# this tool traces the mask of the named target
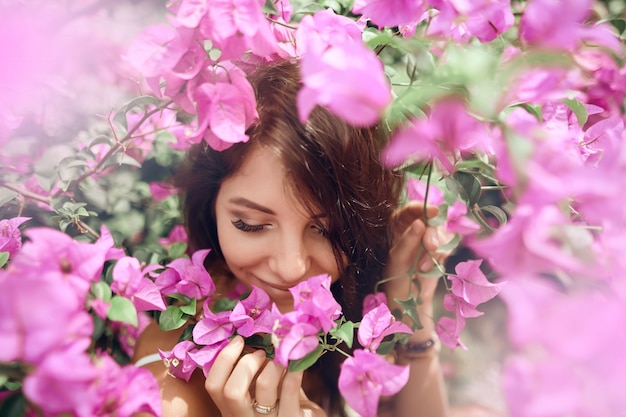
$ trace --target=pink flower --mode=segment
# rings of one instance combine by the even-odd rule
[[[200,320],[193,329],[193,339],[196,344],[209,346],[218,344],[229,339],[235,333],[235,328],[233,324],[230,320],[230,311],[213,312],[207,307],[207,303],[205,302],[204,315],[206,316]]]
[[[178,242],[182,242],[186,243],[188,239],[187,233],[183,225],[175,225],[171,230],[167,237],[158,239],[159,245],[166,246],[171,245]]]
[[[231,64],[224,63],[207,72],[207,82],[201,82],[196,86],[188,88],[190,99],[196,103],[195,112],[198,118],[196,130],[191,136],[202,137],[213,149],[222,150],[238,142],[245,142],[249,139],[245,132],[248,128],[258,117],[256,109],[256,101],[253,89],[242,70]]]
[[[387,304],[386,294],[382,292],[380,292],[373,294],[367,294],[363,302],[363,315],[365,315],[370,311],[382,304]]]
[[[272,307],[272,314],[277,318],[274,325],[272,336],[272,340],[275,350],[275,361],[287,368],[289,360],[297,360],[304,357],[315,349],[319,345],[318,334],[321,330],[317,322],[308,315],[299,313],[297,310],[284,314],[280,313],[274,304]]]
[[[213,41],[222,52],[221,60],[239,58],[246,50],[251,50],[253,54],[263,57],[277,56],[282,54],[282,50],[278,46],[270,28],[269,24],[262,10],[262,3],[256,0],[212,0],[206,18],[201,20],[199,27],[202,34]]]
[[[459,159],[459,153],[478,151],[489,151],[491,147],[491,135],[484,124],[469,114],[465,106],[458,98],[448,98],[435,104],[426,119],[413,119],[408,126],[396,133],[383,153],[383,158],[387,165],[395,166],[405,162],[408,158],[427,159],[434,159],[440,162],[447,171],[452,172],[454,163]]]
[[[131,300],[138,311],[157,310],[164,311],[166,307],[159,289],[152,280],[146,277],[146,274],[160,268],[160,265],[149,265],[142,268],[137,259],[132,257],[123,257],[117,261],[113,269],[111,289],[119,295],[127,298]]]
[[[384,302],[365,314],[358,328],[357,336],[360,344],[365,348],[373,352],[377,350],[384,338],[395,333],[400,333],[413,334],[412,329],[404,323],[397,321]]]
[[[97,367],[100,377],[95,381],[94,388],[99,402],[93,410],[93,416],[109,416],[113,414],[118,417],[130,417],[138,413],[145,412],[157,416],[161,416],[161,397],[158,384],[151,372],[146,369],[129,365],[121,367],[110,356],[103,356],[97,359]]]
[[[430,35],[437,35],[445,37],[451,37],[457,41],[467,42],[474,36],[482,42],[490,42],[513,26],[514,18],[509,0],[480,0],[476,1],[456,0],[429,0],[429,2],[437,11],[429,24],[427,32]]]
[[[597,44],[619,51],[621,47],[617,38],[604,24],[593,26],[584,25],[584,21],[592,10],[592,0],[573,0],[566,3],[559,0],[532,0],[525,9],[520,22],[520,38],[529,44],[569,51],[576,49],[584,40],[590,40]]]
[[[160,201],[164,200],[168,197],[177,193],[177,189],[172,187],[168,184],[163,182],[151,182],[149,185],[151,195],[155,201]]]
[[[63,279],[50,277],[44,278],[32,274],[24,275],[18,270],[10,268],[9,271],[0,271],[0,346],[0,362],[9,362],[19,360],[38,365],[50,352],[72,349],[78,351],[84,350],[90,345],[93,328],[93,321],[86,311],[82,311],[83,305]]]
[[[399,392],[407,383],[409,376],[409,367],[395,365],[388,362],[384,357],[369,351],[357,349],[354,353],[354,357],[348,358],[342,363],[338,383],[339,390],[346,401],[360,416],[367,417],[373,417],[378,412],[378,403],[381,395],[393,395]]]
[[[554,417],[570,414],[584,416],[614,416],[626,407],[626,400],[620,387],[626,383],[626,364],[622,348],[626,340],[626,335],[617,329],[623,329],[626,323],[626,311],[623,295],[617,287],[599,291],[593,288],[575,288],[564,294],[553,283],[536,276],[518,276],[511,279],[502,294],[509,312],[508,331],[515,350],[505,363],[503,377],[504,392],[514,416],[540,415]]]
[[[271,333],[275,320],[270,311],[271,302],[269,296],[262,290],[253,286],[252,290],[248,296],[243,300],[238,302],[233,309],[230,316],[230,320],[237,329],[237,333],[244,337],[248,337],[256,333]]]
[[[42,406],[51,415],[66,413],[80,417],[92,417],[99,399],[96,392],[91,388],[98,378],[100,373],[92,363],[88,355],[83,352],[67,350],[47,353],[40,364],[24,380],[23,389],[27,398],[34,403]]]
[[[447,310],[455,313],[455,318],[443,317],[437,323],[436,330],[442,342],[451,348],[459,347],[466,348],[460,340],[460,335],[465,326],[465,319],[479,316],[485,314],[477,310],[477,306],[495,297],[505,283],[490,283],[480,269],[481,260],[470,260],[458,264],[455,269],[457,275],[448,275],[451,285],[451,291],[444,296],[443,306]]]
[[[320,275],[309,278],[289,289],[294,299],[294,308],[298,313],[310,317],[306,320],[313,323],[318,323],[318,328],[322,328],[326,332],[337,325],[334,321],[341,315],[341,307],[335,299],[330,290],[331,278],[329,275]]]
[[[196,363],[189,354],[192,351],[197,350],[194,342],[187,340],[177,343],[172,350],[168,352],[163,351],[159,349],[160,355],[168,367],[170,373],[175,377],[188,382],[193,372],[197,366],[203,366]]]
[[[204,346],[199,349],[191,350],[188,353],[189,358],[199,367],[203,370],[204,377],[206,377],[216,358],[220,351],[230,342],[227,338],[215,343],[215,344]]]
[[[20,256],[15,258],[12,266],[25,274],[31,274],[42,279],[56,279],[61,278],[70,284],[78,300],[83,303],[89,290],[91,283],[99,280],[105,260],[109,259],[111,246],[99,244],[89,244],[76,241],[66,234],[50,228],[32,228],[25,232],[30,241],[25,243]]]
[[[456,347],[460,347],[465,350],[468,348],[461,342],[460,337],[466,323],[466,319],[459,314],[456,314],[454,318],[445,316],[440,318],[437,323],[435,329],[438,336],[442,343],[451,349],[455,349]]]
[[[468,209],[467,205],[459,200],[456,200],[453,205],[448,207],[446,228],[449,232],[456,233],[462,236],[472,235],[480,230],[480,226],[475,222],[470,219],[467,215]]]
[[[355,0],[352,10],[353,14],[361,14],[380,27],[392,27],[414,23],[419,23],[425,17],[425,5],[423,0]]]
[[[204,261],[210,250],[206,249],[197,251],[192,255],[192,259],[180,258],[174,260],[167,265],[167,269],[159,274],[154,281],[156,285],[164,295],[178,293],[191,298],[201,299],[210,296],[215,290],[215,286],[209,274],[204,267]]]
[[[334,15],[329,8],[328,11],[316,13],[313,17],[305,16],[298,30],[298,40],[303,39],[304,49],[301,65],[303,87],[298,94],[297,101],[299,116],[302,122],[306,121],[316,105],[324,106],[334,114],[351,124],[359,126],[369,126],[377,123],[382,113],[391,100],[391,91],[383,70],[383,65],[376,55],[361,42],[360,36],[355,40],[354,22],[347,18]],[[331,30],[338,32],[334,38],[328,38],[328,33],[336,34],[324,26],[318,26],[317,24],[340,23]],[[367,85],[368,89],[363,89],[363,85]],[[343,18],[349,22],[342,23]]]
[[[457,233],[462,236],[470,235],[480,230],[480,226],[469,218],[467,216],[467,205],[458,200],[452,205],[447,207],[447,219],[443,226],[450,232]],[[407,182],[406,188],[407,190],[407,196],[410,201],[415,201],[424,202],[426,199],[427,184],[411,177]],[[438,206],[444,204],[444,194],[438,187],[431,184],[428,188],[428,200],[427,204]]]
[[[426,204],[431,205],[438,206],[444,203],[444,196],[442,191],[438,187],[431,184],[429,185],[424,182],[420,181],[415,178],[409,178],[406,185],[407,196],[410,201],[426,202]],[[426,193],[428,190],[428,201],[426,201]]]
[[[451,283],[451,295],[462,300],[472,306],[475,307],[495,297],[501,290],[505,283],[492,283],[488,281],[486,277],[480,269],[482,260],[469,260],[464,262],[460,262],[455,268],[456,275],[449,275],[448,278]]]
[[[590,238],[588,232],[573,224],[556,206],[548,205],[538,207],[521,202],[517,207],[510,221],[501,227],[492,235],[485,239],[469,242],[471,248],[480,256],[488,259],[494,269],[504,274],[511,271],[515,271],[520,274],[553,271],[555,267],[570,271],[582,271],[591,266]],[[572,255],[579,252],[579,256]],[[573,240],[574,235],[578,237]]]
[[[22,245],[22,237],[18,226],[31,219],[28,217],[16,217],[9,219],[4,219],[0,220],[0,252],[9,252],[9,259],[13,258],[20,250]]]

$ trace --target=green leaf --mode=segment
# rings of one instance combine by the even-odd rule
[[[522,108],[535,117],[539,122],[543,122],[542,106],[541,108],[541,106],[537,104],[527,103],[522,103],[511,107],[518,107]]]
[[[191,299],[190,303],[187,305],[181,306],[180,309],[182,312],[188,315],[195,315],[196,313],[196,299]]]
[[[280,14],[278,10],[277,10],[273,1],[271,0],[265,0],[265,2],[262,8],[263,13],[265,14],[269,14],[278,15]]]
[[[142,107],[150,105],[157,107],[159,104],[159,100],[153,96],[147,95],[137,97],[133,99],[128,102],[123,106],[123,110],[125,113],[136,107]]]
[[[454,237],[448,242],[438,248],[436,252],[439,253],[445,253],[453,250],[457,248],[459,244],[461,239],[459,234],[455,233]]]
[[[500,208],[496,206],[491,205],[488,205],[480,207],[480,209],[489,213],[494,216],[499,223],[500,227],[501,226],[507,223],[508,219],[506,212]]]
[[[563,99],[563,103],[567,105],[574,114],[575,114],[579,124],[582,128],[586,123],[588,119],[588,113],[583,103],[578,100],[574,99]]]
[[[219,299],[215,302],[213,309],[214,312],[219,312],[231,310],[234,308],[238,301],[239,300],[228,299],[230,298],[224,297]]]
[[[0,252],[0,268],[1,268],[6,264],[8,260],[10,255],[9,252]]]
[[[177,329],[183,326],[187,321],[189,316],[185,315],[178,306],[169,305],[165,311],[161,312],[159,319],[159,326],[162,331],[167,331]]]
[[[410,299],[404,300],[394,298],[394,301],[400,305],[403,309],[403,313],[409,317],[417,329],[422,329],[423,327],[417,310],[418,308],[418,301],[413,297],[408,298]]]
[[[183,342],[181,341],[190,340],[190,342],[193,338],[193,330],[195,326],[195,322],[185,327],[180,337],[179,338],[178,342]]]
[[[170,258],[174,259],[183,257],[185,255],[187,248],[187,244],[184,242],[176,242],[172,244],[168,250],[168,254]]]
[[[107,314],[107,318],[113,321],[123,322],[130,324],[134,326],[138,326],[138,315],[135,307],[132,302],[128,299],[124,297],[118,296],[114,296],[111,300],[111,305]]]
[[[617,30],[619,35],[623,35],[626,30],[626,20],[619,18],[609,19],[610,24]]]
[[[88,148],[90,148],[99,144],[105,144],[110,146],[114,145],[110,137],[103,135],[99,135],[93,139],[89,142]]]
[[[390,353],[395,347],[397,342],[396,343],[395,337],[393,340],[385,341],[381,342],[381,343],[378,348],[377,347],[376,353],[380,355],[386,355]]]
[[[288,368],[290,372],[295,372],[302,371],[307,369],[315,363],[324,352],[324,347],[320,344],[311,352],[301,359],[292,361],[289,362]]]
[[[91,291],[93,295],[97,298],[106,302],[111,301],[112,296],[112,292],[110,287],[107,283],[102,281],[98,281],[97,283],[93,283],[91,287]]]
[[[6,397],[0,404],[0,416],[7,417],[20,417],[26,414],[26,399],[22,392],[20,391]]]
[[[342,341],[350,348],[352,347],[354,335],[354,330],[355,326],[353,322],[347,321],[339,326],[330,330],[330,335],[337,339]]]
[[[468,173],[462,172],[456,172],[451,178],[457,183],[459,187],[455,187],[460,196],[467,204],[470,207],[477,203],[480,197],[481,191],[481,184],[479,180],[473,175]],[[448,187],[451,182],[447,182]]]

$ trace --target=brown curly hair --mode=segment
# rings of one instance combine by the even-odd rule
[[[189,151],[185,162],[177,177],[176,185],[182,192],[183,212],[188,233],[190,250],[212,248],[211,253],[207,259],[207,268],[223,268],[224,264],[217,236],[214,210],[215,202],[221,183],[236,172],[255,145],[273,150],[282,162],[298,196],[312,212],[323,212],[328,218],[328,238],[332,246],[341,276],[332,289],[347,318],[354,321],[360,321],[363,298],[374,290],[374,286],[380,278],[391,245],[390,220],[399,200],[402,181],[401,175],[385,167],[380,161],[380,153],[385,143],[385,135],[380,134],[381,127],[364,128],[348,125],[320,106],[314,109],[306,123],[300,123],[296,106],[296,98],[301,85],[298,63],[293,59],[258,66],[249,78],[255,91],[259,118],[247,131],[250,138],[247,143],[238,143],[223,151],[217,151],[204,144],[195,145]],[[339,411],[339,396],[337,391],[338,361],[330,355],[324,355],[326,364],[320,364],[319,371],[327,389],[325,402],[331,410]]]

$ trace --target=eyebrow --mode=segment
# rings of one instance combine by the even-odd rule
[[[242,197],[237,197],[229,200],[229,203],[242,206],[268,214],[273,215],[277,215],[274,211],[266,207],[247,199]]]

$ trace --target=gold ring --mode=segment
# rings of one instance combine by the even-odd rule
[[[254,411],[260,414],[265,415],[269,414],[276,410],[277,406],[277,402],[276,402],[271,406],[265,406],[261,405],[255,400],[253,404],[253,407]]]

